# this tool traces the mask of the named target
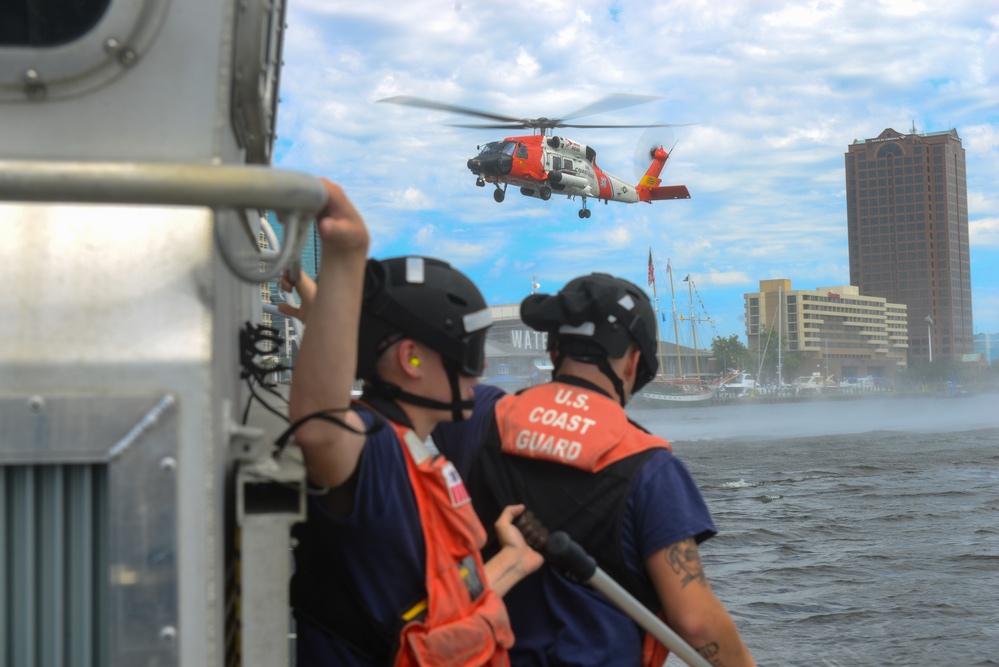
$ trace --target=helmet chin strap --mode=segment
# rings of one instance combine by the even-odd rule
[[[445,402],[421,396],[404,391],[397,385],[385,382],[379,378],[375,378],[369,381],[369,386],[380,395],[395,401],[437,410],[450,410],[454,422],[464,421],[464,411],[473,409],[475,404],[474,399],[462,400],[459,383],[459,375],[456,368],[446,359],[445,368],[449,381],[452,397],[451,402]]]
[[[611,382],[618,396],[621,406],[624,407],[626,403],[625,392],[622,380],[614,372],[606,356],[600,355],[584,355],[576,354],[571,356],[578,361],[585,363],[594,364]],[[553,363],[553,378],[557,376],[561,365],[567,353],[563,352],[559,352]]]

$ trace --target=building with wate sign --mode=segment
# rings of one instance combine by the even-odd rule
[[[547,348],[549,334],[533,330],[520,319],[520,304],[507,304],[490,307],[493,323],[487,334],[485,354],[487,363],[482,382],[500,385],[509,391],[516,391],[521,388],[549,381],[553,367]],[[689,369],[695,368],[695,350],[682,345],[677,348],[673,343],[662,341],[662,367],[659,371],[670,377],[678,375],[678,363]],[[696,353],[700,366],[706,370],[711,366],[710,349],[698,349]]]

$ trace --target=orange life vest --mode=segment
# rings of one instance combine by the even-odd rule
[[[629,423],[625,412],[619,403],[596,391],[556,381],[529,389],[521,394],[505,396],[496,403],[496,419],[502,450],[506,454],[567,465],[594,473],[636,454],[655,448],[672,449],[666,440],[648,433]],[[662,667],[670,652],[649,633],[644,635],[642,664],[646,667]]]
[[[426,600],[404,614],[404,619],[408,621],[401,631],[399,651],[394,662],[395,667],[441,667],[475,665],[504,666],[509,664],[508,649],[513,643],[513,636],[505,606],[500,596],[488,587],[480,551],[485,542],[485,532],[474,510],[463,482],[454,466],[442,456],[432,456],[417,435],[407,427],[390,421],[402,445],[424,535],[426,554]]]
[[[505,396],[496,403],[496,418],[503,451],[511,455],[553,462],[595,472],[640,452],[653,448],[672,449],[667,441],[631,425],[625,412],[618,403],[603,394],[573,385],[554,382],[532,388],[522,394]]]

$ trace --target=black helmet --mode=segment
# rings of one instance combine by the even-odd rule
[[[359,338],[358,378],[367,379],[373,376],[380,345],[390,333],[403,333],[436,351],[462,374],[480,376],[484,369],[484,347],[486,331],[492,322],[490,312],[480,291],[468,277],[444,261],[416,256],[405,256],[381,260],[369,259],[366,272]]]
[[[624,355],[630,343],[634,342],[642,354],[633,390],[636,391],[654,377],[658,369],[656,353],[656,318],[650,299],[643,289],[626,280],[602,273],[593,273],[571,280],[555,295],[532,294],[521,303],[521,320],[536,330],[549,332],[549,349],[558,348],[560,357],[567,355],[585,362],[606,365],[606,358],[618,358]],[[611,381],[621,382],[614,376]]]

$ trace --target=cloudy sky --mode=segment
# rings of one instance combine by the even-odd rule
[[[852,140],[877,137],[885,128],[931,132],[956,128],[966,149],[975,332],[999,332],[999,1],[995,0],[723,0],[416,0],[404,3],[349,0],[289,0],[276,165],[326,176],[344,185],[373,230],[372,255],[425,254],[449,260],[478,282],[490,304],[519,302],[529,291],[535,274],[543,292],[554,291],[580,272],[606,271],[645,285],[650,247],[661,277],[669,259],[678,280],[689,273],[719,335],[737,334],[745,341],[742,294],[758,290],[759,279],[787,277],[797,290],[848,284],[844,154]],[[658,96],[657,101],[578,120],[595,123],[693,123],[665,133],[638,129],[574,129],[558,133],[595,148],[600,167],[635,183],[635,155],[650,140],[677,142],[663,184],[687,184],[693,199],[650,204],[593,203],[590,219],[578,219],[579,202],[556,196],[546,203],[511,190],[503,203],[494,203],[490,188],[477,188],[465,163],[479,144],[521,132],[447,127],[447,123],[475,122],[474,118],[375,102],[393,95],[412,95],[516,117],[561,117],[614,92]]]

